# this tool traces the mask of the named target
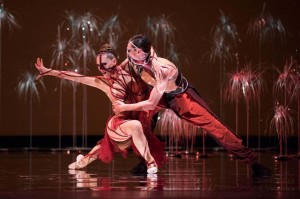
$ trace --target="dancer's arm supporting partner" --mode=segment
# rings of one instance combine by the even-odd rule
[[[154,110],[157,105],[162,97],[164,93],[170,91],[170,81],[174,81],[169,79],[175,75],[178,72],[176,66],[174,66],[174,64],[167,60],[163,58],[156,58],[152,60],[152,64],[155,77],[155,78],[151,79],[152,84],[153,88],[148,99],[147,100],[138,102],[139,103],[125,104],[120,101],[115,101],[113,104],[113,109],[115,113],[119,113],[125,111],[143,111]]]

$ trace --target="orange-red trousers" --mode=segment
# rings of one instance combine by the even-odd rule
[[[202,128],[218,143],[222,146],[228,151],[234,155],[240,160],[245,163],[252,165],[253,163],[257,162],[257,158],[253,151],[242,144],[242,140],[219,120],[209,109],[203,100],[194,88],[188,87],[186,91],[171,97],[166,96],[166,101],[168,108],[172,109],[179,117],[193,124]]]

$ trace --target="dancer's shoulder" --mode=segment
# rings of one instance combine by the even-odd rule
[[[157,58],[153,60],[153,62],[161,66],[168,67],[177,68],[174,63],[173,63],[169,60],[161,57],[157,57]]]
[[[157,57],[153,60],[157,60],[156,61],[161,63],[164,64],[173,64],[174,65],[171,61],[165,58],[159,57]]]

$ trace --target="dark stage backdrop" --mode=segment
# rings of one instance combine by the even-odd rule
[[[55,78],[49,77],[44,78],[46,92],[40,91],[40,101],[33,100],[32,109],[29,102],[24,103],[24,97],[19,98],[17,89],[19,78],[25,71],[35,71],[34,64],[37,57],[43,57],[45,65],[49,66],[53,50],[51,46],[56,40],[58,26],[63,20],[66,11],[82,14],[89,11],[104,20],[117,13],[118,19],[126,29],[119,42],[118,48],[121,61],[125,58],[125,50],[128,39],[134,34],[143,33],[147,16],[154,17],[165,15],[175,26],[175,45],[181,61],[180,69],[208,103],[213,111],[220,115],[219,105],[220,101],[219,90],[220,79],[219,74],[219,63],[211,63],[207,55],[211,46],[211,29],[217,22],[221,10],[236,25],[242,42],[239,50],[241,54],[241,64],[244,64],[246,60],[254,65],[258,65],[259,44],[248,37],[246,33],[249,22],[256,17],[263,7],[263,2],[273,16],[281,20],[287,31],[287,39],[286,44],[282,44],[278,39],[262,46],[262,62],[266,64],[264,76],[266,80],[262,100],[261,122],[263,135],[269,124],[268,119],[272,113],[273,104],[272,87],[276,73],[270,69],[273,64],[281,69],[285,61],[290,55],[294,55],[296,50],[299,46],[300,19],[299,15],[300,1],[221,0],[176,0],[153,0],[149,1],[124,0],[6,0],[3,5],[13,13],[21,28],[10,32],[5,24],[1,26],[2,34],[0,39],[2,51],[1,64],[1,121],[0,136],[28,136],[32,125],[32,135],[57,135],[59,123],[59,95],[58,82]],[[88,88],[87,117],[87,129],[88,135],[103,135],[104,128],[110,112],[110,105],[106,96],[95,88]],[[73,91],[71,87],[64,87],[63,94],[62,135],[71,135],[73,130]],[[76,93],[76,128],[79,135],[82,131],[82,90],[79,86]],[[235,127],[235,105],[225,102],[225,123],[234,130]],[[246,120],[245,105],[241,99],[239,118],[240,135],[245,135],[246,129]],[[251,105],[250,114],[250,135],[257,135],[257,109]],[[91,68],[87,75],[98,75],[94,62],[90,61],[87,65]],[[226,67],[226,72],[233,72],[236,66],[234,62],[227,62]],[[100,43],[96,43],[93,47],[96,51],[99,47]],[[29,115],[32,110],[32,121]]]

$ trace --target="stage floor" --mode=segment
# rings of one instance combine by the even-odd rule
[[[25,198],[47,199],[66,198],[70,199],[81,198],[174,198],[269,198],[300,198],[300,159],[292,159],[284,161],[276,161],[274,158],[274,152],[263,152],[257,153],[261,163],[272,170],[272,175],[269,177],[253,177],[251,168],[244,164],[234,159],[230,159],[225,152],[209,152],[207,158],[198,158],[194,155],[182,156],[181,158],[175,157],[170,157],[165,167],[160,169],[158,175],[144,176],[135,176],[131,175],[130,170],[136,165],[138,161],[135,155],[130,151],[126,160],[118,154],[112,164],[104,164],[99,161],[92,162],[85,170],[68,170],[67,166],[76,159],[77,153],[64,151],[63,152],[19,151],[11,152],[0,152],[0,199],[18,198],[27,199]]]

